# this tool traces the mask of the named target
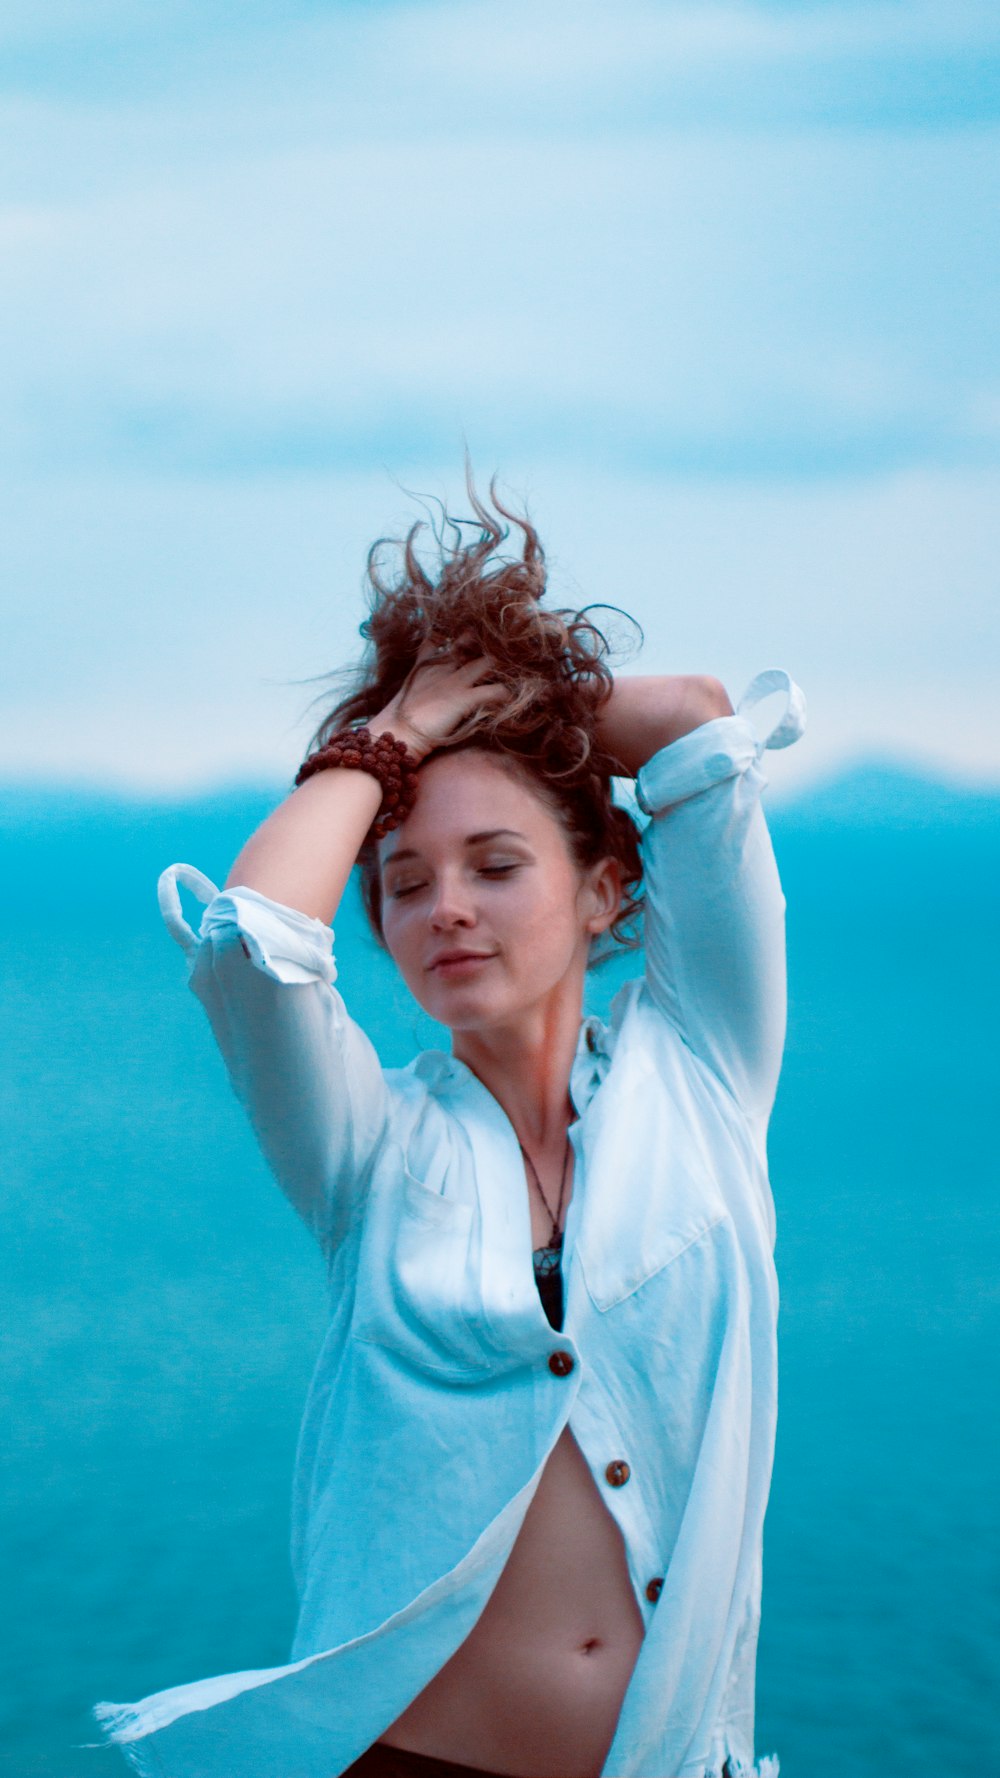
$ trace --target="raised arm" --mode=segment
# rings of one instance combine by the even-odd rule
[[[174,865],[160,876],[159,900],[167,926],[189,956],[189,985],[206,1010],[230,1080],[275,1178],[327,1253],[334,1251],[365,1196],[371,1165],[390,1116],[389,1093],[377,1054],[338,994],[330,926],[357,855],[380,806],[379,782],[359,770],[332,768],[306,779],[259,827],[238,855],[222,892],[189,865]],[[474,709],[501,694],[498,687],[480,684],[483,663],[433,663],[420,672],[369,726],[376,733],[389,728],[419,760]],[[206,903],[198,936],[182,916],[178,880]]]
[[[651,818],[644,835],[646,985],[651,999],[691,1049],[721,1081],[751,1119],[766,1124],[774,1098],[784,1042],[786,1011],[784,897],[759,796],[767,781],[759,763],[766,747],[783,747],[798,738],[804,728],[804,698],[786,673],[776,668],[756,676],[735,709],[717,679],[618,680],[601,738],[637,776],[637,800]],[[762,740],[749,721],[749,710],[763,697],[778,689],[786,694],[786,712]]]
[[[301,784],[255,831],[234,862],[225,884],[246,886],[328,924],[333,919],[361,847],[380,807],[381,791],[376,779],[361,770],[338,767],[316,773]],[[448,744],[449,736],[474,713],[509,696],[502,686],[485,682],[488,666],[481,658],[456,665],[450,656],[438,659],[426,648],[400,691],[367,725],[374,736],[388,731],[404,742],[418,765],[431,750]]]
[[[618,677],[598,721],[598,739],[602,747],[621,762],[624,775],[634,778],[654,754],[710,719],[732,713],[733,707],[722,681],[707,675]]]

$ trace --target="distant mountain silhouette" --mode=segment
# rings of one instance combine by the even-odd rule
[[[911,831],[923,829],[995,827],[1000,821],[1000,784],[969,784],[928,774],[892,757],[869,757],[843,767],[830,776],[768,803],[769,820],[778,828],[850,828],[854,830]]]
[[[259,821],[288,793],[288,784],[265,785],[258,783],[222,785],[198,792],[151,793],[91,785],[74,786],[54,781],[0,780],[0,835],[17,832],[43,832],[55,827],[64,831],[94,825],[116,830],[168,826],[180,816],[198,823],[244,813]]]
[[[191,794],[160,796],[95,787],[8,780],[0,783],[0,893],[4,906],[47,918],[88,913],[99,907],[107,919],[158,919],[154,889],[160,871],[175,860],[193,863],[220,886],[247,837],[288,792],[288,784],[233,784]],[[852,835],[860,842],[918,845],[922,836],[1000,836],[1000,786],[971,786],[925,774],[897,760],[868,758],[784,797],[767,792],[768,818],[782,862],[794,868],[795,838],[822,844],[825,835],[836,853],[837,836]]]
[[[220,886],[245,840],[287,793],[288,786],[233,785],[191,795],[153,797],[98,788],[0,782],[0,894],[4,903],[47,917],[102,908],[112,919],[119,908],[133,922],[144,913],[158,920],[155,891],[158,874],[175,860],[193,863]]]
[[[214,832],[218,823],[245,836],[289,793],[287,783],[222,785],[194,793],[151,794],[86,785],[75,787],[56,782],[0,780],[0,840],[47,839],[79,833],[129,845],[141,835],[153,839],[183,828],[198,838]],[[785,822],[860,826],[917,827],[927,824],[993,822],[1000,816],[1000,784],[970,784],[923,771],[897,758],[875,756],[856,761],[815,782],[788,793],[771,784],[766,799],[770,818]]]

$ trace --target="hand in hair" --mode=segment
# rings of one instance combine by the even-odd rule
[[[241,850],[225,886],[243,885],[327,923],[333,919],[352,867],[378,810],[382,792],[378,781],[361,770],[320,771],[308,779],[266,819]],[[418,651],[417,661],[398,691],[367,724],[374,736],[387,730],[406,743],[418,762],[475,724],[480,715],[501,705],[512,696],[508,686],[490,679],[490,665],[483,657],[457,662],[452,653],[426,645]]]
[[[501,504],[491,483],[492,510],[477,497],[469,471],[468,490],[474,520],[441,519],[437,563],[425,563],[416,548],[423,526],[416,523],[398,546],[399,572],[389,577],[383,557],[390,540],[379,540],[369,553],[370,613],[360,628],[369,648],[358,668],[346,671],[350,689],[325,716],[309,745],[316,750],[345,727],[365,722],[375,735],[388,729],[408,745],[418,762],[434,750],[476,740],[526,774],[560,817],[581,866],[612,855],[621,866],[625,894],[613,935],[628,943],[641,877],[637,830],[626,812],[614,805],[610,780],[624,769],[617,751],[639,752],[646,745],[647,723],[636,724],[628,695],[614,699],[604,740],[598,725],[618,684],[610,671],[610,643],[585,612],[549,608],[542,603],[546,587],[544,556],[534,525]],[[383,792],[377,780],[361,770],[318,771],[301,784],[250,839],[234,864],[226,885],[242,884],[324,921],[332,920],[353,864],[360,863],[363,896],[376,934],[380,935],[378,848],[371,831]],[[524,539],[519,553],[502,553],[512,524]]]
[[[433,750],[447,746],[490,708],[499,708],[512,697],[508,686],[490,677],[490,663],[483,657],[460,661],[449,651],[425,642],[418,653],[417,661],[397,693],[367,725],[375,736],[387,730],[405,743],[419,763]]]

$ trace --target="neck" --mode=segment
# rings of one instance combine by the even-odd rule
[[[568,1124],[575,1116],[568,1086],[579,1037],[583,985],[582,972],[578,979],[562,981],[551,995],[525,1012],[512,1024],[453,1032],[453,1054],[470,1068],[507,1114],[521,1143],[536,1152],[550,1146],[562,1149]]]

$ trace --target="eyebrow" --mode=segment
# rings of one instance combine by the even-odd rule
[[[464,844],[469,847],[506,836],[527,842],[527,836],[517,830],[498,828],[491,830],[485,830],[467,836]],[[403,848],[393,853],[385,862],[386,870],[395,863],[419,858],[420,854],[413,848]]]

